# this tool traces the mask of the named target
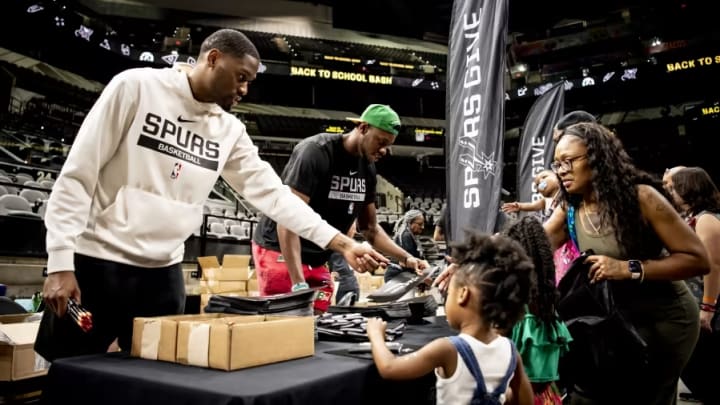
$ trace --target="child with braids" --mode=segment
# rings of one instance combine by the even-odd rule
[[[512,330],[512,338],[521,356],[534,391],[535,405],[562,405],[562,399],[555,382],[559,380],[559,366],[560,356],[569,350],[569,343],[572,339],[566,326],[559,318],[556,312],[558,293],[555,286],[555,271],[552,252],[549,241],[540,222],[533,217],[524,217],[510,226],[504,233],[521,244],[534,264],[533,278],[535,282],[535,288],[531,289],[528,309],[524,317]]]
[[[399,357],[394,356],[385,345],[385,322],[379,319],[369,319],[367,330],[375,363],[381,376],[388,379],[412,379],[420,377],[434,370],[437,377],[437,403],[456,405],[475,403],[533,405],[532,388],[523,367],[523,363],[511,340],[500,335],[499,330],[510,330],[523,315],[528,302],[531,286],[532,263],[518,243],[502,235],[489,236],[470,232],[465,242],[454,244],[452,253],[454,269],[445,306],[447,320],[451,327],[460,331],[459,335],[435,340],[414,353]]]

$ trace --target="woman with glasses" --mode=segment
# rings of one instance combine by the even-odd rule
[[[655,404],[675,404],[679,376],[691,353],[698,337],[698,307],[682,280],[707,273],[709,269],[708,259],[701,241],[683,221],[663,194],[661,182],[634,167],[618,138],[602,125],[594,123],[581,123],[568,127],[559,138],[552,168],[560,177],[564,201],[544,226],[555,248],[572,238],[581,251],[593,250],[594,254],[587,258],[591,284],[608,280],[615,306],[623,317],[633,326],[647,345],[647,365],[624,363],[613,373],[599,373],[589,367],[573,370],[580,375],[592,376],[592,380],[580,378],[576,381],[592,381],[584,386],[575,385],[570,404],[632,403],[648,405]],[[587,389],[588,385],[606,389]],[[620,400],[617,395],[626,392]]]
[[[404,249],[411,255],[418,258],[423,258],[423,254],[422,247],[417,238],[424,231],[425,221],[425,217],[423,212],[417,209],[413,209],[406,212],[404,216],[397,221],[394,227],[394,234],[393,239],[396,244]],[[400,268],[391,267],[386,270],[384,280],[388,281],[396,276],[401,272]],[[413,271],[412,269],[402,268],[405,271]]]

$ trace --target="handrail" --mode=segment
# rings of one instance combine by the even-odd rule
[[[223,195],[231,199],[236,203],[237,211],[241,209],[246,213],[255,213],[257,210],[252,207],[245,201],[243,197],[228,184],[226,180],[221,177],[217,180],[216,186],[220,188],[219,194]]]
[[[0,161],[0,166],[4,166],[17,168],[22,169],[37,171],[50,172],[58,174],[61,172],[59,170],[53,169],[47,167],[39,166],[30,166],[26,165],[7,162]]]

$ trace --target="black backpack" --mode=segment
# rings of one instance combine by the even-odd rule
[[[615,306],[612,287],[613,283],[606,280],[591,284],[589,278],[590,264],[583,263],[588,255],[593,255],[592,250],[575,259],[558,286],[560,297],[557,310],[560,317],[565,323],[572,337],[569,352],[561,358],[561,375],[564,385],[573,385],[594,397],[601,397],[605,394],[612,395],[612,390],[607,389],[609,383],[617,381],[635,381],[641,376],[646,374],[647,362],[647,344],[634,327]]]

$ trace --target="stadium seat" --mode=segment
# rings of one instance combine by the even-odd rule
[[[235,236],[240,240],[246,240],[250,238],[249,226],[246,226],[247,223],[241,223],[243,224],[234,225],[230,226],[230,234]]]
[[[45,193],[37,190],[27,189],[21,190],[19,195],[25,199],[31,204],[35,204],[39,201],[47,200],[49,196]]]
[[[54,185],[54,181],[52,180],[44,180],[40,182],[40,185],[45,188],[52,189]]]
[[[11,183],[15,184],[13,180],[8,176],[0,175],[0,183]],[[12,194],[16,194],[17,193],[17,189],[10,186],[4,186],[6,187],[10,187],[8,190],[8,192]]]
[[[30,181],[26,181],[22,184],[25,186],[30,187],[44,188],[42,184],[38,182],[33,180],[28,180]]]
[[[24,184],[29,181],[34,181],[34,179],[29,175],[25,173],[18,173],[14,175],[18,184]]]
[[[32,205],[24,198],[18,195],[7,194],[0,197],[0,215],[23,216],[40,218],[40,215],[34,213],[32,209]]]
[[[213,237],[220,238],[224,237],[228,235],[227,231],[224,225],[220,222],[215,222],[209,225],[209,230],[207,233],[208,236]]]

